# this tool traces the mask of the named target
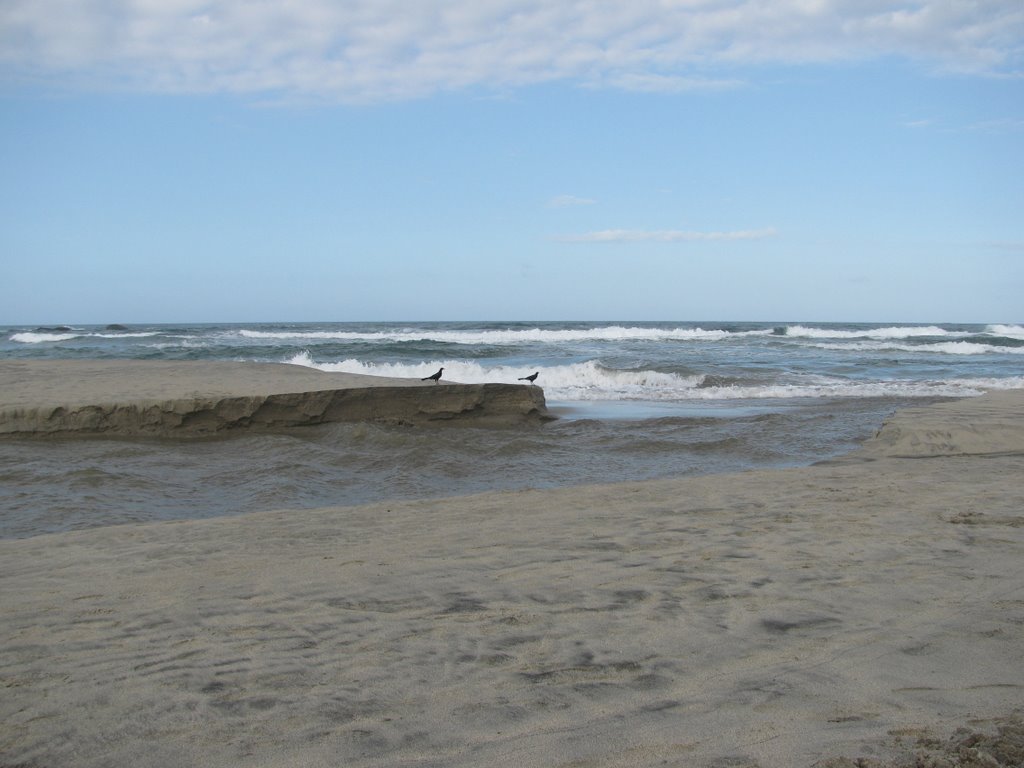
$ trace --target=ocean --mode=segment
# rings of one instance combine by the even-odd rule
[[[423,378],[444,365],[446,380],[458,382],[514,382],[535,372],[556,422],[517,429],[417,428],[368,425],[328,425],[266,435],[236,435],[198,440],[46,439],[0,441],[0,537],[18,537],[118,523],[191,518],[481,492],[624,481],[810,464],[847,452],[876,431],[886,416],[901,406],[978,395],[988,389],[1024,388],[1024,326],[1012,324],[864,324],[701,322],[452,322],[444,323],[273,323],[12,327],[0,328],[0,359],[74,358],[280,362],[362,374]]]

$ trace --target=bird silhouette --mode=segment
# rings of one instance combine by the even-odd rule
[[[442,366],[435,374],[422,378],[421,381],[432,380],[437,383],[441,377],[442,373],[444,369]]]
[[[534,383],[537,378],[539,374],[539,371],[527,376],[521,377],[517,380],[525,380],[531,382],[529,383]]]

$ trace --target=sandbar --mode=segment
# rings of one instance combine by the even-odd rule
[[[441,423],[497,426],[549,420],[542,388],[510,383],[463,384],[329,372],[292,364],[215,361],[55,360],[0,360],[0,435],[95,435],[181,437],[221,433],[231,430],[270,430],[343,421],[413,424]]]

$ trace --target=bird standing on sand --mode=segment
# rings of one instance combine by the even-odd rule
[[[421,381],[432,380],[436,383],[440,380],[442,373],[444,369],[442,366],[435,374],[422,378]]]
[[[530,382],[531,384],[535,382],[539,374],[539,371],[525,377],[521,377],[517,380],[525,380]]]

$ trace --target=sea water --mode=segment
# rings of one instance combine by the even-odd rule
[[[989,389],[1024,388],[1024,327],[1016,324],[863,324],[696,322],[663,323],[607,322],[459,322],[451,323],[285,323],[11,327],[0,329],[0,359],[51,359],[68,358],[285,362],[329,371],[420,378],[445,367],[445,381],[514,383],[536,371],[551,411],[561,418],[549,424],[511,429],[416,428],[336,424],[266,435],[242,434],[204,440],[0,440],[0,536],[16,536],[126,522],[185,518],[504,490],[634,480],[809,464],[850,450],[877,430],[884,418],[902,405],[977,395]]]

